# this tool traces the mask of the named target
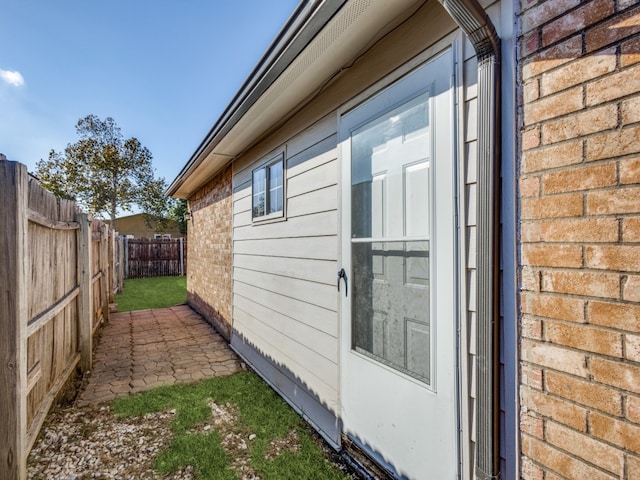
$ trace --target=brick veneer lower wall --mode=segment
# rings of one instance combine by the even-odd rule
[[[521,265],[521,477],[525,479],[640,479],[640,155],[640,8],[636,0],[557,0],[549,1],[521,0],[518,59],[521,88],[520,115],[522,160],[520,165]]]
[[[213,324],[216,329],[229,340],[232,326],[231,306],[232,302],[232,170],[230,166],[217,175],[189,199],[189,208],[192,214],[192,220],[188,228],[188,257],[189,261],[187,281],[188,303],[197,311]]]

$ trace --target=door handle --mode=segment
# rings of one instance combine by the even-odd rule
[[[344,280],[345,286],[345,296],[349,295],[348,294],[348,281],[346,272],[343,267],[338,271],[337,288],[339,292],[340,290],[340,279]]]

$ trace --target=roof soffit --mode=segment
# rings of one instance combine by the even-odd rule
[[[353,0],[346,3],[296,57],[277,79],[271,83],[243,115],[227,128],[224,134],[210,139],[188,170],[183,172],[173,183],[168,192],[176,197],[187,197],[214,175],[229,161],[253,145],[276,126],[283,123],[313,93],[318,91],[343,69],[348,67],[368,46],[394,26],[394,19],[410,12],[425,1],[422,0]]]

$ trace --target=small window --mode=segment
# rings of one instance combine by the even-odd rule
[[[279,154],[264,165],[253,171],[252,186],[252,216],[254,220],[259,220],[280,217],[284,215],[284,169],[283,154]]]

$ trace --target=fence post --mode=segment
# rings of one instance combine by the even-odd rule
[[[131,273],[129,270],[129,237],[125,237],[124,242],[124,278],[129,278],[129,274]]]
[[[179,238],[180,244],[180,275],[184,277],[184,238],[180,237],[182,238]]]
[[[119,265],[118,290],[121,293],[123,289],[125,270],[125,245],[126,237],[119,236],[119,245],[118,249],[119,253]]]
[[[123,259],[122,256],[122,238],[117,231],[114,231],[114,245],[115,261],[117,265],[116,276],[114,280],[114,303],[115,301],[115,295],[121,292],[122,284]]]
[[[109,228],[104,222],[101,226],[100,250],[100,263],[102,272],[101,293],[103,317],[103,321],[106,322],[109,320],[109,291],[111,272],[109,257]]]
[[[109,271],[110,273],[108,279],[108,303],[110,304],[114,302],[116,281],[117,269],[116,255],[115,246],[115,232],[112,228],[108,228],[108,255]]]
[[[19,163],[0,159],[0,226],[0,297],[0,385],[0,480],[22,480],[26,478],[27,436],[27,404],[26,399],[27,369],[27,319],[29,253],[27,248],[28,236],[28,176],[26,167]]]
[[[91,369],[92,363],[92,319],[93,315],[92,268],[92,240],[91,223],[86,213],[78,213],[79,228],[78,235],[78,275],[80,291],[79,294],[79,324],[81,355],[81,367],[84,374]]]

